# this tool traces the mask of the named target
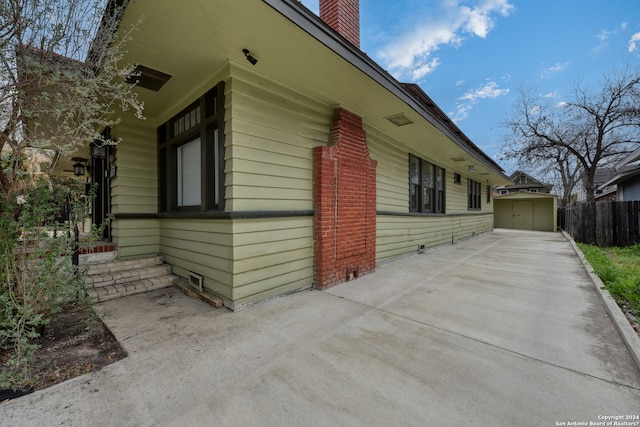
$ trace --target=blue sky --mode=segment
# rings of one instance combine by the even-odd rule
[[[596,90],[604,74],[627,63],[634,67],[640,65],[640,0],[360,0],[361,26],[361,49],[402,82],[418,83],[423,89],[456,123],[465,134],[488,154],[497,159],[507,129],[501,125],[511,113],[521,87],[534,88],[537,93],[560,103],[570,96],[577,81],[581,81],[583,86]],[[318,0],[302,0],[303,5],[318,13]],[[498,161],[510,173],[514,167],[503,161]]]

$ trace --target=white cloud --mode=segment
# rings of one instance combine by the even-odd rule
[[[421,12],[416,24],[396,40],[382,48],[378,54],[383,64],[395,75],[400,78],[410,76],[414,79],[418,79],[433,71],[441,63],[437,58],[433,58],[433,54],[444,46],[457,47],[462,44],[466,36],[474,36],[485,38],[494,26],[496,15],[507,16],[515,8],[506,0],[476,0],[462,4],[462,0],[441,0],[436,8],[430,8]]]
[[[551,75],[559,73],[565,70],[570,64],[570,62],[566,61],[564,62],[559,62],[551,66],[545,68],[540,74],[540,78],[544,79],[545,78],[549,77]]]
[[[595,36],[600,42],[604,42],[603,43],[607,41],[609,37],[612,32],[604,29],[603,29]]]
[[[428,62],[413,70],[412,71],[412,78],[414,81],[419,80],[426,75],[432,72],[440,63],[439,58],[434,58]]]
[[[640,32],[633,34],[629,41],[628,50],[630,52],[634,52],[637,48],[637,43],[640,42]]]
[[[468,101],[474,102],[479,99],[488,98],[495,98],[500,96],[505,95],[509,92],[509,89],[500,89],[497,83],[493,81],[489,81],[484,85],[474,90],[468,92],[458,99]]]
[[[507,88],[500,88],[495,81],[487,81],[484,85],[466,92],[465,94],[458,98],[458,102],[455,113],[451,114],[453,116],[452,120],[457,123],[467,118],[470,112],[479,101],[483,99],[492,99],[507,95],[511,91]]]
[[[611,30],[603,29],[594,36],[599,42],[599,44],[593,48],[592,52],[595,54],[601,53],[607,49],[609,45],[609,39],[613,36],[618,36],[621,32],[626,30],[628,26],[628,22],[623,22],[617,27]]]

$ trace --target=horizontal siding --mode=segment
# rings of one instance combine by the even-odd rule
[[[186,279],[191,271],[204,276],[204,285],[207,290],[227,300],[233,299],[232,283],[233,225],[232,221],[222,220],[196,220],[162,219],[160,223],[160,251],[165,257],[167,263],[171,264],[173,273]]]
[[[366,128],[369,149],[372,158],[378,162],[377,171],[377,211],[407,213],[409,210],[409,193],[408,182],[409,178],[408,161],[410,151],[402,144],[372,128]],[[446,213],[451,214],[468,213],[467,188],[467,176],[461,171],[444,168],[446,172],[445,185]],[[426,153],[420,153],[412,150],[411,153],[442,167],[442,163],[436,158],[432,158]],[[492,211],[492,205],[486,203],[486,185],[482,186],[482,211]],[[453,179],[454,172],[460,173],[462,177],[461,184],[454,184]],[[470,177],[478,181],[482,181],[481,177]]]
[[[112,231],[113,241],[118,245],[118,255],[120,259],[142,255],[160,253],[159,240],[159,221],[155,219],[147,220],[126,220],[120,219],[113,221]]]
[[[377,263],[383,262],[405,254],[416,253],[420,245],[425,245],[426,248],[446,244],[456,243],[458,240],[491,230],[493,226],[493,215],[470,215],[422,217],[379,215],[377,219]]]
[[[408,153],[398,148],[401,145],[371,129],[366,129],[369,149],[371,158],[377,161],[377,211],[400,212],[408,212],[409,206],[408,175]]]
[[[236,307],[312,286],[313,279],[313,219],[309,218],[290,218],[234,221],[234,263],[233,267],[234,277],[234,303]]]
[[[228,210],[303,210],[312,208],[312,172],[313,148],[327,143],[332,110],[269,81],[258,81],[258,77],[247,74],[238,74],[233,76],[226,95],[233,98],[226,116],[227,147],[226,156],[227,180],[226,184],[227,206]]]
[[[112,213],[157,213],[157,152],[156,129],[149,122],[138,120],[129,116],[125,116],[120,124],[112,130],[115,137],[123,139],[116,149],[116,176],[112,181]]]

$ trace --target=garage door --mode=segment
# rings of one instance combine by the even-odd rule
[[[513,219],[514,223],[513,225],[515,229],[528,230],[533,230],[533,201],[514,201],[513,206]]]

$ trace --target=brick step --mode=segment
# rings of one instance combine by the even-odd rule
[[[120,284],[113,284],[92,288],[87,291],[89,297],[96,302],[102,302],[127,296],[151,291],[157,289],[171,287],[173,283],[178,277],[171,274],[166,274],[162,276],[131,281]]]
[[[86,276],[93,276],[122,271],[156,266],[164,264],[164,257],[157,255],[150,256],[130,259],[115,261],[111,261],[99,263],[87,264],[87,269]]]
[[[135,268],[128,270],[119,270],[100,274],[96,274],[85,276],[85,280],[89,288],[96,288],[113,285],[120,285],[136,281],[161,277],[171,273],[171,267],[165,264],[145,267]]]
[[[164,257],[156,255],[137,258],[91,264],[86,265],[87,271],[85,278],[88,296],[97,302],[101,302],[162,288],[171,287],[177,276],[171,274],[171,266],[164,263]]]

